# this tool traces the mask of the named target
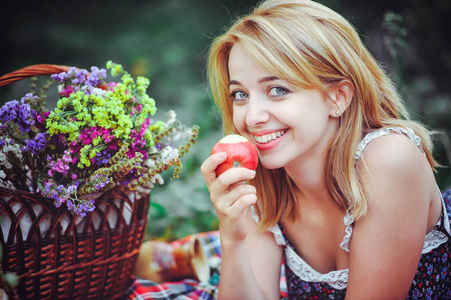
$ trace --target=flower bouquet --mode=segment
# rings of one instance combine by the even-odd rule
[[[63,205],[81,216],[94,209],[96,197],[113,188],[123,190],[137,190],[142,194],[147,194],[155,183],[164,183],[159,173],[171,167],[175,167],[173,177],[177,178],[181,167],[180,157],[184,155],[195,141],[199,127],[188,128],[177,121],[175,111],[169,111],[165,121],[155,121],[150,118],[156,111],[155,101],[145,93],[150,81],[144,77],[138,77],[136,81],[119,65],[108,61],[107,66],[113,76],[122,75],[120,82],[106,82],[107,70],[93,67],[90,73],[86,70],[73,67],[66,71],[50,77],[57,83],[60,97],[54,110],[46,112],[43,99],[34,93],[27,93],[20,101],[14,100],[6,103],[0,110],[0,186],[39,193],[45,197],[53,199],[56,207]],[[179,147],[174,147],[174,141],[187,136],[189,142]]]
[[[56,298],[89,299],[121,297],[129,281],[146,228],[149,193],[155,184],[163,184],[162,172],[173,167],[173,178],[177,178],[181,170],[181,158],[195,142],[198,132],[198,126],[188,127],[178,121],[174,111],[169,111],[164,120],[155,120],[151,117],[156,113],[156,102],[145,93],[150,81],[144,77],[133,78],[121,65],[108,61],[106,68],[92,67],[90,71],[65,66],[64,71],[51,75],[51,80],[38,91],[35,83],[32,84],[32,91],[20,99],[7,102],[0,108],[0,238],[4,254],[1,268],[19,274],[18,297]],[[50,112],[46,107],[45,99],[49,86],[57,84],[57,106]],[[107,82],[107,69],[120,80]],[[0,81],[8,82],[9,77],[2,76]],[[37,69],[36,74],[49,74]]]

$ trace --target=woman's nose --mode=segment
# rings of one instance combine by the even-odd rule
[[[270,115],[267,105],[266,101],[261,97],[257,95],[258,96],[252,97],[249,99],[248,108],[246,114],[246,124],[251,127],[268,122]]]

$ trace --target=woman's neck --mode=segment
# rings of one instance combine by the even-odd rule
[[[309,159],[305,159],[300,162],[284,167],[288,175],[293,181],[298,191],[298,203],[302,204],[302,202],[313,202],[312,205],[322,205],[333,202],[325,182],[324,173],[324,167],[325,155],[324,154],[314,157],[309,157]]]

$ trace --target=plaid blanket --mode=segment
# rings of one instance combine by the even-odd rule
[[[217,298],[217,288],[218,278],[213,277],[220,275],[214,272],[209,282],[201,282],[191,279],[185,279],[180,281],[174,282],[157,283],[136,277],[132,284],[127,291],[124,300],[183,300],[188,299],[213,300]],[[212,232],[208,232],[196,234],[202,246],[203,251],[208,258],[212,260],[216,260],[220,259],[220,242],[218,230]],[[287,296],[283,264],[282,263],[281,290],[281,298]],[[171,243],[175,246],[185,243],[191,238],[189,236]]]

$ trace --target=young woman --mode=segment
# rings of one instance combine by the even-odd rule
[[[303,299],[451,299],[451,249],[450,224],[446,206],[433,175],[436,164],[431,154],[432,147],[428,131],[421,125],[411,120],[393,84],[362,43],[354,29],[344,18],[323,5],[307,0],[270,0],[263,2],[249,15],[239,20],[213,43],[209,58],[209,76],[215,100],[222,113],[225,134],[238,133],[250,139],[258,147],[260,161],[256,172],[243,168],[233,168],[217,177],[214,169],[227,158],[224,153],[215,154],[206,159],[201,168],[220,222],[222,261],[219,299],[279,299],[280,263],[285,262],[288,297]]]

